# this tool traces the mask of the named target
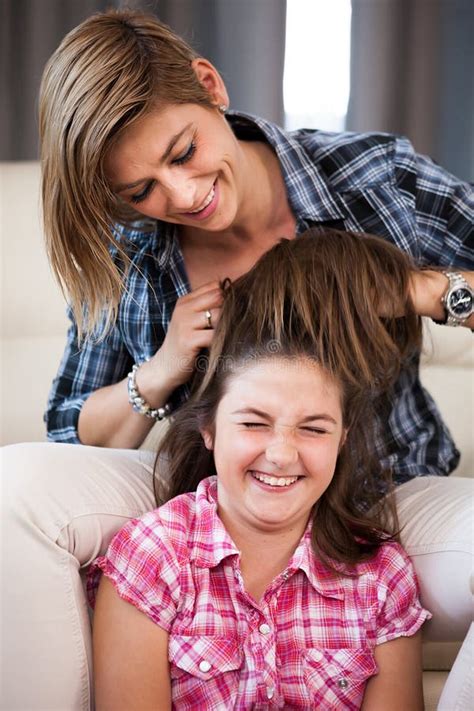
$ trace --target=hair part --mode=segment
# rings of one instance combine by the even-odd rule
[[[313,549],[332,567],[340,563],[352,565],[372,555],[382,542],[397,536],[398,526],[393,496],[380,503],[382,494],[392,490],[391,473],[383,470],[373,448],[378,404],[388,396],[403,366],[421,346],[421,325],[409,297],[410,262],[408,257],[393,246],[379,238],[331,230],[313,230],[293,240],[283,240],[260,259],[252,270],[233,283],[223,283],[225,297],[204,373],[196,376],[193,396],[178,412],[160,446],[156,461],[155,493],[158,505],[177,495],[194,490],[202,479],[216,473],[212,452],[206,449],[200,432],[212,429],[218,405],[233,375],[246,365],[274,358],[310,358],[320,365],[341,388],[343,425],[349,431],[339,455],[333,480],[313,509]]]
[[[140,12],[111,10],[88,18],[65,37],[46,65],[42,80],[39,99],[43,216],[47,250],[54,274],[71,303],[78,328],[79,337],[91,334],[100,324],[103,335],[115,321],[129,261],[123,242],[112,226],[116,222],[124,224],[137,218],[137,213],[117,200],[107,184],[104,167],[105,156],[116,137],[135,121],[162,105],[190,103],[212,106],[211,98],[198,80],[191,63],[198,56],[189,45],[155,17]]]

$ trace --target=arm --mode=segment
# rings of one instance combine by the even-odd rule
[[[95,610],[93,630],[93,649],[96,707],[97,711],[150,711],[171,709],[171,687],[168,658],[168,633],[149,619],[132,605],[120,598],[111,582],[104,575],[100,583]]]
[[[77,330],[73,321],[68,334],[68,341],[58,374],[51,391],[46,418],[50,440],[120,448],[139,448],[155,421],[133,411],[128,398],[127,375],[133,364],[133,358],[125,347],[117,325],[102,341],[87,341],[79,348],[77,341]],[[214,331],[206,328],[205,310],[212,309],[213,324],[217,325],[222,297],[218,282],[212,282],[177,300],[164,342],[151,360],[140,367],[136,379],[140,394],[153,407],[163,406],[177,387],[188,380],[193,371],[195,357],[201,349],[210,346]]]
[[[422,669],[421,656],[421,632],[417,632],[413,637],[400,637],[379,645],[375,649],[375,658],[379,668],[379,673],[370,679],[366,688],[362,705],[362,711],[401,711],[423,711]]]
[[[126,377],[133,363],[133,359],[123,344],[118,329],[114,328],[101,342],[86,341],[79,348],[76,325],[73,320],[68,332],[67,343],[58,373],[52,385],[45,417],[49,441],[91,444],[120,447],[138,447],[153,425],[153,421],[134,412],[129,404]],[[90,408],[88,402],[92,399],[97,406],[92,417],[88,418],[89,428],[83,429],[83,411]]]
[[[413,275],[411,294],[417,314],[442,321],[445,313],[440,301],[449,283],[440,270],[447,270],[461,272],[470,285],[474,288],[474,190],[472,185],[455,177],[426,157],[415,153],[407,138],[396,138],[394,161],[395,171],[394,176],[401,194],[414,211],[415,226],[417,241],[414,256],[418,265],[429,268]],[[470,328],[474,328],[474,316],[464,324]],[[430,270],[430,265],[436,269]]]
[[[375,659],[379,668],[379,673],[370,679],[367,685],[362,706],[363,711],[401,711],[423,711],[421,643],[421,626],[432,615],[420,605],[418,585],[411,560],[401,546],[395,543],[383,544],[378,553],[378,596],[380,608],[375,618],[376,628]]]
[[[105,338],[98,342],[86,340],[79,347],[76,324],[70,310],[69,315],[71,322],[68,332],[66,345],[60,365],[50,391],[45,418],[49,440],[79,444],[78,423],[80,414],[85,402],[93,392],[107,385],[122,380],[130,369],[133,362],[132,357],[124,345],[118,328],[114,327]]]
[[[157,408],[165,404],[174,390],[189,379],[193,371],[195,359],[201,349],[210,347],[214,331],[208,328],[205,313],[207,309],[212,310],[212,324],[217,325],[223,296],[218,282],[211,282],[178,299],[162,346],[150,360],[141,365],[136,375],[136,381],[139,393],[152,407]],[[135,448],[139,446],[155,421],[134,411],[129,403],[128,396],[127,377],[119,382],[94,392],[85,402],[80,414],[78,430],[81,443],[99,446]]]

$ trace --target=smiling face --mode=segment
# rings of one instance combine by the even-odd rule
[[[206,447],[212,449],[218,478],[218,512],[229,533],[237,537],[241,531],[278,532],[296,532],[300,537],[306,526],[312,507],[329,485],[333,476],[340,447],[345,437],[339,388],[318,365],[306,359],[285,359],[271,358],[243,368],[229,378],[226,391],[218,406],[213,431],[202,432]]]
[[[222,230],[231,225],[236,217],[241,189],[241,151],[239,144],[227,122],[217,109],[194,104],[166,106],[148,114],[128,127],[114,143],[106,158],[105,170],[113,191],[140,212],[150,217],[177,224],[198,227],[212,231]]]

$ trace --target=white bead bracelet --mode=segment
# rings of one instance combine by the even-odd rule
[[[128,391],[129,401],[134,411],[151,419],[160,421],[166,418],[172,411],[171,405],[168,403],[162,407],[154,408],[140,395],[136,381],[136,373],[140,365],[134,364],[131,371],[128,375]]]

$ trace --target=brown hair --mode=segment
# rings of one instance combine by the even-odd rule
[[[314,507],[313,546],[317,554],[327,561],[353,564],[373,553],[383,540],[396,535],[397,521],[395,508],[390,498],[380,505],[380,495],[390,489],[390,472],[384,472],[373,451],[376,409],[393,385],[403,364],[421,345],[421,327],[408,296],[410,264],[407,256],[382,239],[331,230],[312,230],[293,240],[284,240],[264,255],[251,271],[232,284],[226,284],[224,304],[203,375],[192,398],[180,410],[160,446],[156,464],[166,469],[166,479],[156,477],[156,494],[158,504],[179,494],[195,490],[201,479],[216,473],[212,455],[204,446],[200,431],[212,428],[217,408],[231,376],[246,364],[274,357],[308,357],[320,364],[341,387],[344,425],[349,431],[341,450],[332,482]]]
[[[115,320],[129,260],[119,234],[113,231],[113,222],[126,223],[138,215],[119,203],[108,187],[104,170],[104,158],[113,141],[121,131],[162,103],[196,103],[211,107],[210,97],[199,82],[191,64],[196,55],[188,45],[155,17],[134,11],[110,11],[92,16],[69,33],[47,63],[40,88],[39,115],[41,148],[43,209],[47,251],[56,277],[71,301],[79,333],[91,334],[105,316],[103,334]],[[117,255],[115,264],[109,250],[112,246]]]

